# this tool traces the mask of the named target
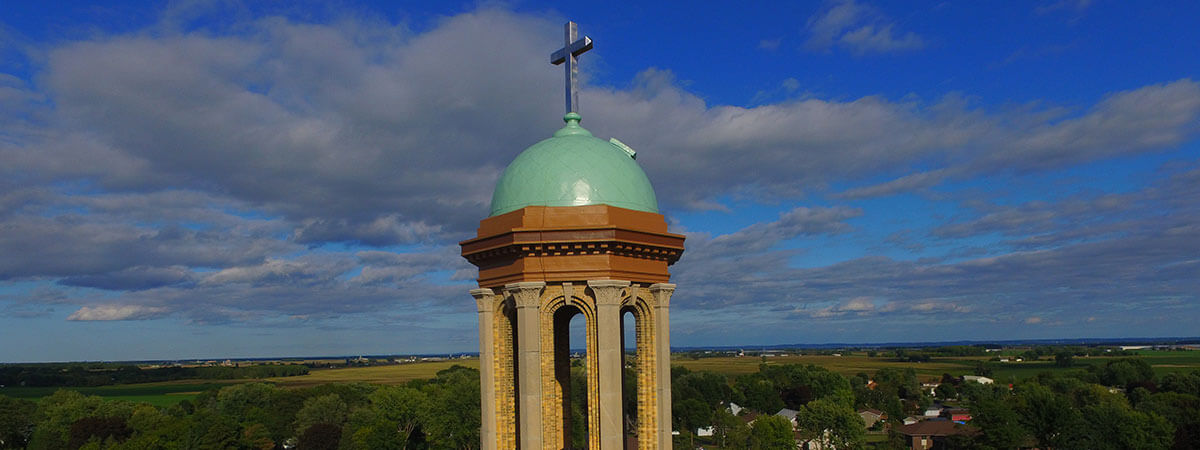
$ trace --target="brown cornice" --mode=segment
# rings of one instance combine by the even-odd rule
[[[572,207],[530,207],[482,220],[476,237],[460,242],[463,257],[480,269],[479,283],[483,288],[518,281],[566,281],[610,278],[652,283],[669,282],[668,266],[677,261],[684,250],[684,236],[668,232],[663,215],[602,205]]]

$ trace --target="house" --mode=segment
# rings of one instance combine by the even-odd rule
[[[697,429],[696,436],[701,437],[710,437],[714,435],[715,431],[715,426],[709,426],[707,427],[702,427]]]
[[[904,425],[910,425],[919,422],[921,419],[915,416],[907,416],[902,421]]]
[[[793,434],[794,441],[798,449],[811,450],[833,450],[837,447],[832,446],[831,430],[825,429],[818,438],[809,439],[800,431],[794,431]]]
[[[774,414],[777,416],[781,416],[786,418],[792,423],[793,427],[798,426],[797,417],[798,411],[789,409],[788,408],[784,408]]]
[[[960,408],[945,408],[940,415],[954,422],[964,423],[971,420],[972,416],[968,409]]]
[[[740,413],[743,409],[744,408],[737,404],[730,401],[728,409],[731,414],[735,416],[739,415]]]
[[[936,396],[936,389],[939,385],[939,383],[921,383],[922,390],[927,391],[930,396]]]
[[[967,375],[963,375],[963,382],[976,382],[980,384],[993,384],[994,380],[990,378],[981,376]]]
[[[941,415],[943,408],[940,404],[935,403],[926,408],[923,414],[924,417],[929,418],[937,417]]]
[[[760,413],[750,410],[746,410],[744,414],[738,416],[747,426],[751,426],[760,415]]]
[[[920,421],[913,424],[900,426],[893,429],[894,432],[904,437],[904,442],[908,443],[910,448],[914,450],[927,450],[935,447],[942,448],[947,437],[957,435],[971,435],[977,432],[972,426],[957,424],[953,422],[944,420]]]
[[[888,419],[886,412],[874,409],[864,409],[857,412],[861,418],[862,418],[866,428],[870,428],[878,422]]]

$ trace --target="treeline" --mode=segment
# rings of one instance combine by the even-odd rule
[[[961,386],[962,398],[970,407],[973,418],[969,423],[975,434],[954,437],[946,442],[946,448],[978,449],[991,448],[1118,449],[1200,449],[1200,370],[1189,374],[1169,374],[1156,381],[1152,376],[1143,378],[1131,392],[1089,382],[1087,373],[1081,372],[1064,374],[1047,372],[1019,383],[1013,387],[965,383]]]
[[[193,400],[166,408],[83,395],[71,390],[61,390],[37,402],[0,396],[0,448],[59,449],[261,449],[288,448],[311,449],[478,449],[480,420],[479,375],[477,370],[457,366],[439,372],[433,380],[417,380],[401,386],[381,386],[358,383],[326,385],[305,389],[285,389],[262,383],[246,383],[208,391]]]
[[[886,411],[889,419],[876,425],[878,432],[899,427],[907,415],[918,415],[934,401],[969,409],[972,417],[963,435],[946,438],[939,447],[969,449],[1046,448],[1065,449],[1200,448],[1200,371],[1157,376],[1143,360],[1133,358],[1113,360],[1097,368],[1047,372],[1010,386],[998,384],[984,385],[946,374],[933,394],[923,389],[914,369],[887,369],[847,377],[814,365],[760,365],[758,373],[734,376],[672,368],[673,423],[677,447],[747,449],[794,448],[796,438],[822,448],[865,448],[867,431],[857,409],[870,408]],[[168,408],[86,396],[64,389],[37,402],[0,396],[0,448],[65,449],[225,448],[373,449],[477,448],[479,443],[479,371],[456,366],[438,373],[434,379],[393,386],[341,384],[304,389],[284,389],[261,383],[238,384],[211,391]],[[572,370],[572,440],[578,448],[586,437],[586,391],[581,367]],[[628,373],[626,387],[626,430],[637,430],[631,394],[637,380]],[[880,448],[903,448],[902,437],[893,431],[886,442],[872,444]],[[795,423],[774,414],[784,408],[795,410]],[[695,430],[712,426],[713,437],[698,437]],[[738,417],[730,407],[735,403],[745,408]],[[747,414],[758,417],[748,426]]]
[[[143,369],[132,365],[38,364],[36,365],[8,365],[0,366],[0,385],[9,386],[44,387],[89,387],[111,385],[194,379],[245,379],[294,376],[308,374],[309,368],[304,365],[265,364],[240,367],[214,366],[192,367],[167,367]]]

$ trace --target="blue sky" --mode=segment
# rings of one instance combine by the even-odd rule
[[[801,343],[1200,335],[1200,74],[1200,6],[1193,2],[916,2],[830,1],[736,5],[725,1],[690,5],[432,2],[396,3],[213,2],[74,4],[5,3],[0,12],[0,362],[475,351],[474,269],[458,256],[457,241],[472,236],[502,169],[524,148],[550,135],[561,123],[561,69],[547,63],[570,17],[596,44],[581,60],[583,125],[600,137],[614,136],[635,148],[674,230],[688,234],[686,255],[674,266],[673,339],[677,346]]]

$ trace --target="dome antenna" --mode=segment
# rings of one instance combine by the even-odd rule
[[[578,39],[578,25],[572,21],[568,21],[564,27],[564,47],[552,53],[550,62],[554,65],[564,65],[565,77],[566,113],[578,112],[578,64],[577,57],[583,53],[593,48],[593,41],[587,36]]]

